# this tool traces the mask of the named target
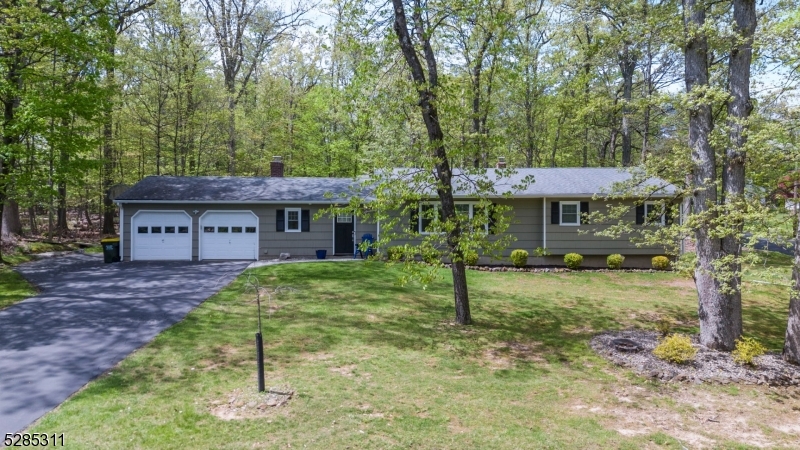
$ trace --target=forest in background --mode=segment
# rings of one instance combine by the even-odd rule
[[[415,167],[424,159],[429,145],[419,113],[415,90],[392,30],[391,3],[346,0],[320,3],[279,3],[255,0],[88,0],[52,1],[4,0],[0,9],[0,95],[4,108],[0,154],[0,190],[4,232],[63,236],[80,223],[113,235],[116,210],[106,194],[116,186],[133,184],[147,175],[216,175],[267,176],[273,155],[284,157],[287,176],[357,176],[382,167]],[[438,109],[453,167],[491,167],[503,156],[510,167],[645,166],[677,184],[685,180],[689,152],[683,52],[686,39],[682,3],[671,0],[565,0],[561,1],[461,0],[454,2],[411,2],[435,19],[434,51],[439,59]],[[750,122],[748,185],[767,198],[797,166],[798,102],[796,94],[800,45],[800,17],[795,0],[759,3],[753,67],[753,110]],[[731,32],[732,8],[728,2],[707,3],[710,84],[724,92],[729,83],[728,59],[737,37]],[[711,90],[717,124],[725,122],[727,98]],[[721,153],[724,126],[715,135]]]

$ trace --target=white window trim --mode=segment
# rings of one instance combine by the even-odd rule
[[[284,232],[302,232],[302,208],[286,208],[284,212],[284,217],[285,221]],[[298,221],[297,219],[298,229],[289,229],[289,211],[296,211],[298,215]]]
[[[581,226],[581,220],[580,201],[560,201],[559,204],[559,225],[564,226]],[[563,205],[575,205],[577,212],[577,223],[565,223],[563,220]]]
[[[644,224],[646,225],[665,226],[666,222],[665,223],[666,215],[664,209],[664,205],[658,202],[650,201],[646,201],[644,204]],[[660,217],[660,221],[652,222],[648,220],[649,215],[648,214],[648,206],[661,207],[662,213]]]
[[[421,235],[430,235],[435,233],[427,232],[423,231],[422,226],[422,209],[423,205],[430,205],[434,207],[434,218],[438,218],[438,210],[440,207],[440,202],[425,202],[419,204],[417,217],[418,233]],[[469,219],[472,220],[474,216],[475,206],[479,204],[479,202],[462,202],[458,201],[460,202],[455,202],[455,205],[469,205]],[[488,228],[489,226],[487,222],[485,225],[485,230],[488,234]]]

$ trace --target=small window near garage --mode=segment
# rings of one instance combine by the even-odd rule
[[[242,227],[231,227],[231,232],[234,233],[242,233]]]
[[[301,232],[300,223],[300,219],[301,209],[286,209],[286,221],[285,232]]]
[[[158,234],[160,234],[162,231],[162,227],[158,226],[160,227],[151,227],[151,233]]]
[[[248,233],[255,233],[256,231],[256,227],[245,227],[245,232]]]
[[[188,227],[182,226],[180,227],[178,227],[178,233],[181,234],[188,234],[189,230]]]
[[[228,233],[229,229],[229,227],[225,226],[227,227],[217,227],[217,232],[220,233]]]
[[[580,225],[580,202],[560,202],[561,218],[560,225]]]
[[[144,226],[141,226],[137,228],[137,232],[140,234],[147,234],[148,232],[148,227]]]
[[[214,233],[215,231],[215,227],[211,226],[207,226],[203,228],[203,229],[205,233]]]
[[[165,233],[170,233],[174,234],[175,232],[175,227],[173,226],[168,226],[163,228]]]

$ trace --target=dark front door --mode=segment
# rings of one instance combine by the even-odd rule
[[[345,215],[338,215],[335,220],[336,220],[334,233],[335,235],[335,254],[353,254],[354,250],[354,236],[353,238],[354,225],[353,216]]]

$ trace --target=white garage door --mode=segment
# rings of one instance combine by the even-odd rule
[[[139,211],[132,219],[132,260],[192,260],[192,248],[191,217],[183,211]]]
[[[212,211],[204,214],[200,219],[200,259],[209,260],[256,260],[258,253],[258,219],[251,211]]]

